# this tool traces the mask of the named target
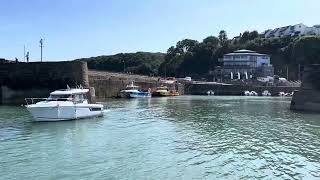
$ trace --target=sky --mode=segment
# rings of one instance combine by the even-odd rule
[[[78,58],[121,53],[142,51],[155,52],[166,52],[169,47],[175,45],[177,41],[188,38],[201,41],[206,37],[212,35],[217,36],[220,30],[226,30],[229,38],[239,35],[246,30],[256,30],[260,32],[277,27],[302,23],[309,26],[320,24],[320,0],[194,0],[0,0],[0,58],[12,59],[17,58],[23,61],[24,47],[30,52],[30,61],[40,61],[40,51],[39,42],[40,38],[44,38],[43,61],[53,61],[72,60]]]

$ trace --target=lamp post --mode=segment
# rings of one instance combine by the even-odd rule
[[[43,43],[44,39],[41,38],[39,42],[40,43],[41,53],[41,61],[42,63],[43,51],[42,53],[43,47]]]

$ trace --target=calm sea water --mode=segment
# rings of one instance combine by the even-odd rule
[[[290,98],[232,97],[180,96],[180,97],[124,100],[113,100],[106,103],[107,109],[103,118],[90,119],[62,122],[52,122],[34,123],[24,107],[16,107],[0,106],[0,179],[140,179],[267,179],[320,179],[320,115],[296,113],[289,110]]]

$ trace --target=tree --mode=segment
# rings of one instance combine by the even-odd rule
[[[203,39],[203,42],[201,43],[207,44],[209,46],[214,47],[218,47],[220,42],[218,38],[214,36],[208,36],[207,38]]]
[[[304,37],[301,37],[295,40],[293,44],[292,55],[296,62],[300,64],[315,64],[320,63],[320,36],[308,36]]]
[[[250,33],[249,31],[245,31],[241,36],[240,41],[240,43],[245,43],[250,40],[250,35],[249,37]]]
[[[164,62],[165,58],[165,54],[161,53],[138,52],[136,53],[120,53],[115,55],[107,56],[101,56],[88,58],[78,59],[80,61],[86,61],[88,64],[88,68],[91,69],[104,70],[108,71],[123,72],[124,70],[124,64],[127,72],[128,71],[134,73],[148,75],[153,74],[157,74],[158,72],[159,66]]]
[[[254,31],[250,32],[248,36],[249,40],[253,40],[259,37],[259,33],[257,31]]]
[[[219,32],[219,36],[218,37],[220,42],[222,46],[226,46],[228,42],[227,34],[226,31],[222,30]]]
[[[184,39],[184,40],[177,42],[176,47],[177,48],[179,52],[183,54],[184,53],[191,52],[198,43],[198,41],[189,39]]]

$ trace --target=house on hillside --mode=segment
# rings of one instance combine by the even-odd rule
[[[265,77],[274,75],[274,69],[270,62],[270,55],[258,53],[254,51],[248,50],[242,49],[244,50],[238,50],[232,53],[225,54],[222,59],[218,60],[224,64],[220,67],[217,67],[212,73],[215,79],[230,79],[228,80],[237,79],[249,79],[257,77]]]
[[[308,35],[320,35],[320,25],[315,25],[312,27],[307,27],[305,31],[305,34]]]
[[[268,30],[263,33],[264,34],[264,38],[277,38],[286,37],[297,36],[306,35],[309,33],[307,32],[312,32],[314,28],[313,27],[309,27],[301,23],[300,24],[289,26],[282,27],[274,29],[275,30]]]

